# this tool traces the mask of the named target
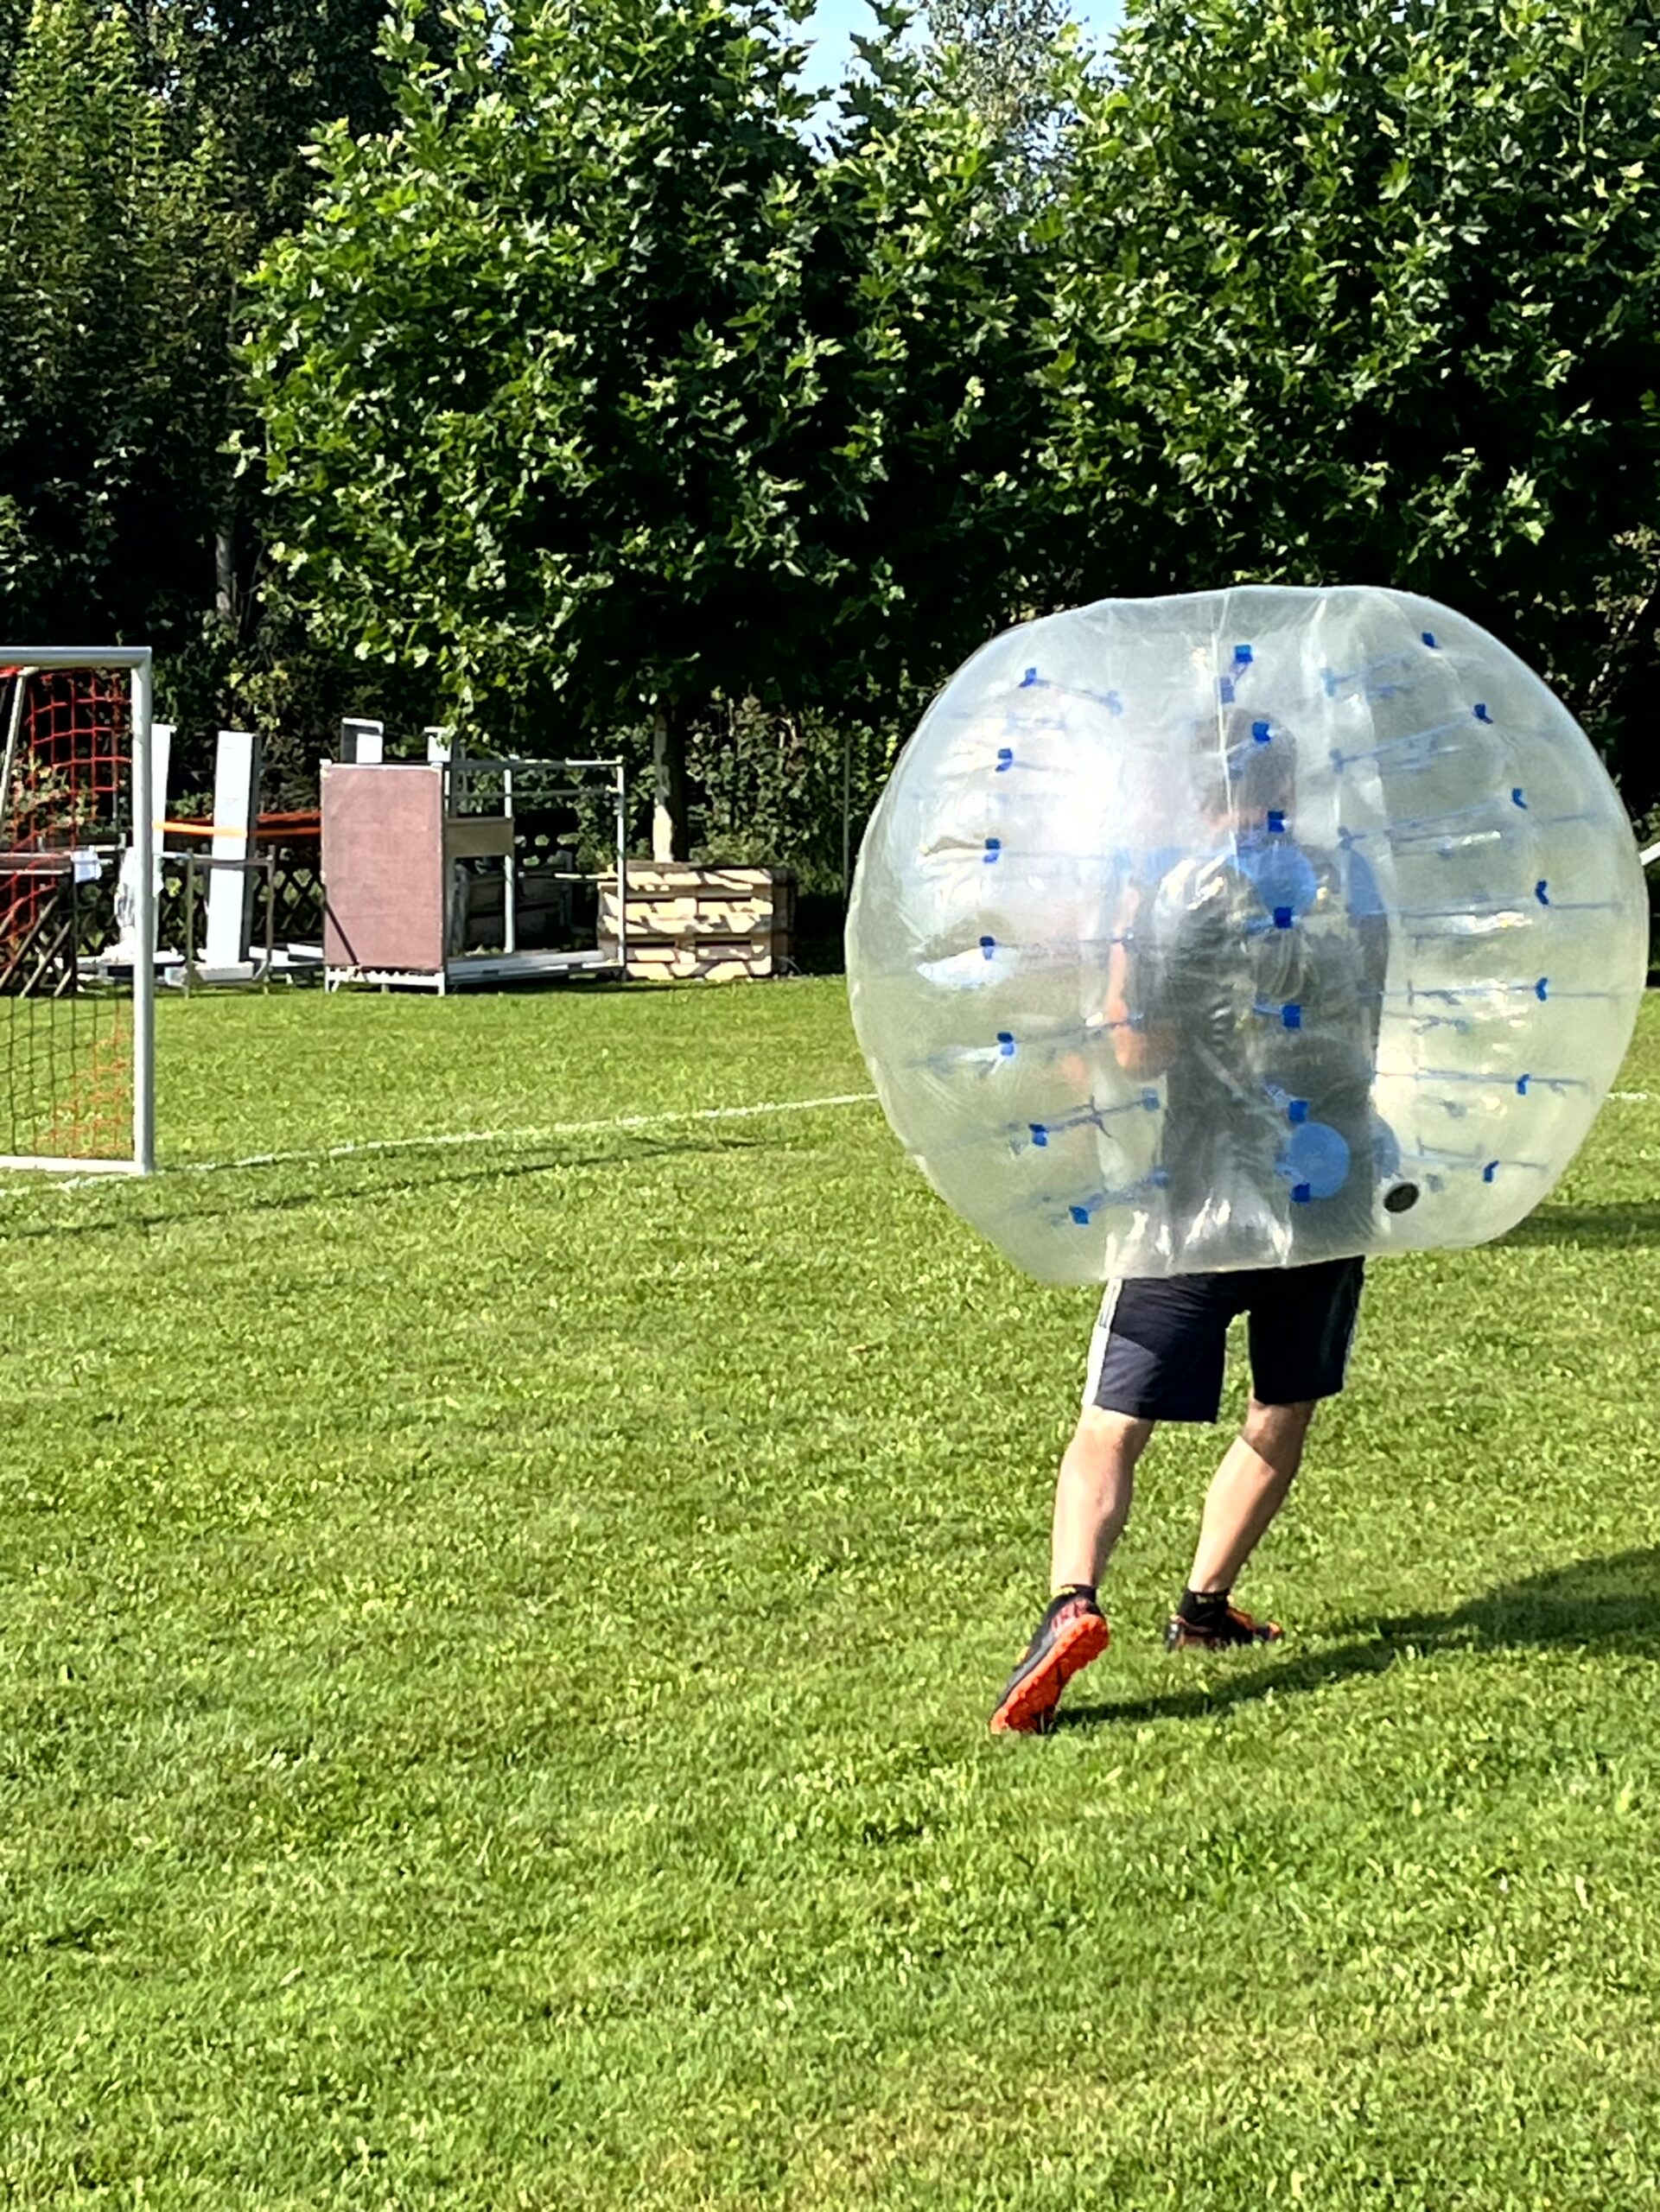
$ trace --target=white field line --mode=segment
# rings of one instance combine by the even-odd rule
[[[185,1162],[160,1169],[159,1178],[210,1174],[293,1165],[317,1165],[359,1157],[493,1145],[530,1146],[575,1137],[635,1133],[660,1128],[721,1122],[824,1110],[875,1103],[876,1093],[864,1092],[812,1098],[633,1115],[528,1127],[433,1133],[409,1137],[348,1141],[328,1147],[258,1153],[219,1160]],[[0,1190],[0,1198],[10,1199],[94,1187],[109,1188],[111,1178],[104,1174],[69,1174],[60,1179]]]
[[[159,1170],[160,1176],[204,1175],[292,1165],[315,1165],[357,1157],[501,1144],[526,1146],[574,1137],[629,1133],[675,1125],[709,1123],[831,1109],[876,1103],[876,1093],[863,1092],[802,1100],[771,1102],[627,1116],[530,1127],[435,1133],[401,1138],[346,1141],[334,1146],[251,1154],[221,1160],[185,1162]],[[111,1185],[107,1174],[72,1174],[0,1188],[0,1202]],[[1610,1090],[1609,1102],[1651,1103],[1655,1095],[1646,1091]]]

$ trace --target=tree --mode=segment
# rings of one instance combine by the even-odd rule
[[[299,221],[314,185],[305,151],[322,126],[339,122],[357,136],[390,129],[396,115],[378,51],[386,0],[144,0],[137,18],[144,70],[151,86],[165,94],[178,137],[188,144],[209,130],[220,149],[222,189],[259,245]],[[414,16],[423,38],[433,53],[447,52],[449,35],[438,6],[423,0]]]
[[[213,146],[202,141],[178,159],[162,100],[145,89],[126,19],[98,12],[83,0],[37,0],[0,108],[0,298],[5,302],[5,343],[0,349],[0,630],[22,637],[181,635],[199,605],[189,580],[210,512],[237,238],[216,204]]]
[[[848,84],[818,182],[824,227],[814,260],[824,289],[823,321],[835,334],[834,373],[847,454],[859,464],[832,524],[863,589],[843,596],[836,615],[847,676],[832,696],[870,705],[932,688],[986,635],[1028,611],[1047,501],[1034,464],[1044,422],[1040,376],[1056,224],[1029,221],[1023,205],[1027,148],[970,103],[952,57],[906,45],[906,10],[878,5],[879,36],[856,41],[867,73]]]
[[[12,634],[142,639],[157,646],[163,704],[194,728],[223,718],[238,683],[232,657],[243,652],[243,696],[295,695],[294,681],[270,682],[269,643],[251,640],[258,544],[234,530],[235,486],[225,448],[242,389],[233,351],[238,285],[258,245],[297,215],[310,188],[303,150],[321,119],[338,116],[351,129],[385,127],[393,116],[375,48],[381,0],[239,0],[204,10],[193,0],[152,0],[135,10],[97,0],[0,0],[0,275],[7,340],[0,359],[0,624]],[[298,672],[302,691],[340,687],[315,668]]]
[[[685,715],[735,675],[762,682],[774,638],[756,622],[759,588],[776,576],[811,576],[819,556],[803,538],[793,436],[818,395],[818,350],[799,310],[811,160],[789,79],[794,57],[771,7],[702,0],[681,12],[625,0],[596,10],[556,0],[503,18],[472,14],[453,67],[436,62],[404,16],[390,52],[402,71],[400,129],[379,142],[330,134],[322,199],[302,235],[280,245],[265,270],[252,359],[273,483],[289,522],[282,554],[328,637],[363,657],[440,664],[455,710],[519,742],[558,715],[584,727],[649,704],[659,720],[665,835],[684,847],[680,741]]]
[[[162,97],[170,144],[178,156],[205,142],[214,146],[214,195],[239,243],[231,269],[201,270],[195,280],[226,296],[270,240],[299,222],[315,185],[307,149],[322,126],[335,123],[355,135],[386,130],[396,117],[378,46],[386,0],[139,0],[136,29],[146,83]],[[233,325],[229,302],[202,365],[218,397],[218,423],[203,457],[199,503],[207,519],[194,569],[195,641],[168,656],[165,675],[179,704],[194,716],[267,715],[280,700],[292,720],[302,699],[337,708],[349,703],[350,674],[323,659],[285,617],[280,597],[261,590],[262,546],[247,515],[254,486],[231,467],[226,448],[241,417],[243,380],[231,344]],[[432,51],[447,51],[449,35],[435,0],[417,0],[415,19]],[[298,742],[315,753],[315,722]]]
[[[1059,144],[1065,105],[1057,60],[1071,16],[1065,0],[929,0],[926,17],[932,37],[952,87],[964,106],[984,122],[995,138],[1014,152],[1027,180],[1035,180],[1051,165]]]
[[[261,274],[250,355],[287,572],[322,634],[340,649],[397,666],[437,666],[454,711],[492,734],[533,748],[561,725],[607,731],[647,709],[657,719],[663,842],[684,851],[684,730],[723,699],[795,704],[849,698],[962,636],[1003,566],[983,545],[988,524],[1017,504],[1002,372],[1011,330],[984,129],[914,84],[887,52],[904,18],[891,16],[875,86],[850,105],[831,156],[821,162],[805,137],[798,0],[534,2],[510,16],[471,16],[453,62],[436,63],[405,17],[392,37],[402,122],[384,142],[328,136],[321,194],[302,233],[277,245]]]
[[[1643,606],[1655,585],[1648,536],[1660,490],[1657,212],[1653,118],[1660,94],[1660,53],[1649,0],[1359,0],[1336,17],[1317,0],[1143,1],[1119,47],[1116,83],[1080,86],[1065,250],[1053,320],[1051,467],[1070,511],[1061,594],[1199,588],[1238,578],[1379,581],[1443,595],[1517,641],[1583,706],[1611,641],[1602,608],[1618,598]]]

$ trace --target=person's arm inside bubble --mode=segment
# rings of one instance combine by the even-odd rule
[[[1136,948],[1136,923],[1147,906],[1144,894],[1139,888],[1128,895],[1107,958],[1108,988],[1103,1012],[1118,1064],[1125,1072],[1137,1077],[1153,1077],[1165,1071],[1175,1056],[1176,1040],[1173,1026],[1161,1015],[1157,1004],[1157,961],[1150,948]]]

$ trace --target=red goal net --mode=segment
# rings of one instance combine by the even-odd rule
[[[133,673],[124,668],[53,669],[0,664],[0,1151],[7,1163],[130,1162],[135,1144],[135,978],[139,923],[134,848]]]

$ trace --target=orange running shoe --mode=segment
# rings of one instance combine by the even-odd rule
[[[1164,1637],[1167,1652],[1195,1648],[1215,1651],[1282,1641],[1284,1631],[1278,1623],[1257,1619],[1231,1602],[1201,1619],[1190,1619],[1179,1611],[1167,1622]]]
[[[1108,1649],[1111,1632],[1091,1591],[1076,1588],[1063,1592],[1051,1602],[997,1702],[989,1723],[992,1732],[1048,1733],[1066,1681]]]

